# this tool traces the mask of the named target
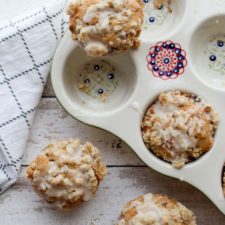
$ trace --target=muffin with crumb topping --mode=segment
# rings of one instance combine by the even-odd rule
[[[171,163],[176,168],[182,168],[187,163],[196,160],[212,148],[214,137],[218,124],[218,115],[210,105],[195,95],[178,91],[169,91],[159,95],[155,102],[148,108],[144,116],[141,127],[144,142],[148,149],[160,158]]]
[[[57,208],[67,209],[72,207],[78,203],[89,200],[94,197],[100,183],[103,179],[106,173],[106,167],[102,162],[100,153],[98,149],[94,147],[91,143],[87,142],[85,144],[81,144],[79,139],[71,139],[63,141],[58,141],[48,145],[45,149],[42,154],[39,155],[32,161],[27,170],[27,176],[30,180],[35,191],[48,202],[54,204]]]
[[[196,225],[195,217],[191,211],[184,206],[173,199],[169,199],[168,197],[162,195],[156,194],[152,194],[148,193],[150,194],[143,195],[127,203],[122,211],[120,219],[117,225],[170,225],[168,224],[175,225]]]
[[[141,27],[143,23],[143,12],[142,5],[140,0],[71,0],[68,6],[68,13],[70,17],[70,23],[69,27],[72,34],[72,38],[79,41],[88,55],[92,57],[109,55],[126,52],[129,48],[135,48],[139,46],[139,36],[141,32]]]

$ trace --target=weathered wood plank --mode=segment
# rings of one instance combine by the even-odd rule
[[[53,87],[52,87],[50,75],[49,76],[46,83],[42,96],[45,97],[55,97],[55,94],[53,90]]]
[[[32,191],[31,187],[24,177],[25,167],[23,167],[22,173],[20,178],[15,186],[7,192],[2,195],[0,199],[0,220],[6,225],[16,224],[49,225],[75,225],[111,225],[115,224],[118,216],[123,204],[127,201],[143,193],[151,192],[164,193],[180,201],[194,211],[198,219],[198,225],[225,225],[225,218],[207,198],[197,190],[189,185],[175,180],[159,174],[148,168],[137,167],[127,168],[110,167],[108,176],[105,181],[101,186],[96,198],[90,202],[80,206],[70,212],[59,213],[49,205],[42,202]],[[72,118],[63,110],[54,97],[50,82],[49,80],[43,95],[46,97],[41,100],[32,129],[24,159],[23,164],[27,165],[31,159],[35,157],[47,143],[56,140],[71,137],[79,137],[83,140],[88,139],[101,150],[105,161],[109,165],[121,166],[130,165],[143,165],[141,162],[127,145],[111,134],[105,131],[84,125],[76,121]]]
[[[111,225],[115,224],[121,209],[125,202],[147,192],[162,193],[166,194],[180,201],[194,211],[198,219],[198,225],[225,225],[225,216],[221,214],[211,202],[200,192],[186,184],[164,176],[157,173],[148,168],[109,168],[108,175],[103,183],[102,183],[95,199],[88,203],[83,204],[70,212],[58,212],[50,205],[44,204],[37,195],[33,193],[31,187],[24,177],[25,168],[23,168],[21,177],[16,185],[11,189],[3,194],[0,199],[0,221],[5,225],[19,224],[46,225]]]
[[[43,98],[40,103],[39,108],[37,111],[35,119],[33,124],[23,162],[26,165],[50,142],[71,137],[79,137],[82,141],[89,140],[100,149],[103,155],[105,162],[109,165],[143,165],[142,163],[129,147],[117,137],[105,131],[82,124],[74,119],[64,111],[58,103],[56,99],[48,98]]]

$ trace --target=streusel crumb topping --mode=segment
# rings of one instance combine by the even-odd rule
[[[99,184],[103,179],[106,173],[106,167],[102,162],[100,152],[90,142],[86,142],[83,146],[78,139],[70,139],[68,140],[55,142],[47,146],[41,155],[37,156],[35,160],[30,165],[27,170],[27,177],[31,180],[34,190],[48,201],[53,203],[60,208],[69,208],[78,203],[83,201],[87,201],[94,197]]]
[[[127,203],[122,212],[120,220],[117,225],[166,225],[170,224],[183,225],[196,225],[195,217],[192,212],[185,207],[181,204],[174,200],[162,195],[156,194],[147,194],[139,197]]]
[[[131,0],[76,0],[69,3],[68,12],[70,19],[70,30],[71,30],[73,39],[78,40],[84,48],[84,49],[89,56],[99,56],[122,53],[133,47],[137,47],[139,44],[138,38],[140,34],[143,21],[143,13],[141,1]]]
[[[162,93],[152,105],[150,106],[145,115],[142,124],[142,131],[143,139],[147,147],[159,157],[167,161],[171,162],[174,167],[179,168],[183,167],[185,163],[192,161],[207,152],[212,148],[214,137],[218,123],[218,115],[208,103],[194,95],[187,93],[183,93],[179,91],[172,91],[170,92]]]

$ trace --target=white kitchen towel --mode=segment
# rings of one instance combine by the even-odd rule
[[[65,28],[67,25],[65,13],[65,0],[55,0],[55,1],[38,9],[23,17],[8,21],[0,24],[0,194],[16,181],[30,130],[32,125],[32,121],[44,87],[50,67],[53,56],[58,42],[63,36]]]

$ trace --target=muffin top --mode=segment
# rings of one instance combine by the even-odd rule
[[[174,225],[196,225],[195,217],[194,217],[193,213],[181,204],[176,201],[177,200],[169,199],[168,197],[157,194],[147,194],[139,197],[138,198],[127,203],[122,212],[120,220],[117,225],[169,225],[167,224]]]
[[[90,200],[96,193],[98,185],[103,179],[106,172],[106,167],[101,161],[101,157],[99,151],[92,144],[88,142],[82,145],[78,139],[70,139],[68,140],[55,142],[47,146],[41,155],[37,156],[35,160],[30,164],[27,170],[27,177],[31,180],[34,190],[48,201],[53,203],[60,208],[69,208],[79,202]]]
[[[212,147],[215,133],[218,123],[218,115],[209,104],[195,95],[178,91],[170,91],[165,93],[160,94],[154,103],[150,106],[146,112],[141,126],[142,130],[143,139],[146,145],[151,151],[164,160],[171,162],[174,167],[179,168],[183,167],[185,163],[190,162],[198,158],[203,154],[209,151]]]
[[[143,21],[143,14],[141,1],[137,0],[74,0],[69,2],[68,12],[70,19],[70,29],[72,33],[72,37],[80,42],[86,52],[90,56],[101,56],[122,53],[133,47],[137,47],[139,44],[138,38],[140,34]]]

